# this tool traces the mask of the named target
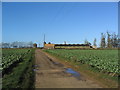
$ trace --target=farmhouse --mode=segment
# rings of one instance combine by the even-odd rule
[[[88,44],[54,44],[48,43],[47,45],[45,41],[44,44],[44,49],[89,49],[93,47]]]

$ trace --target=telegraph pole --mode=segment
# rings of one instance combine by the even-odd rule
[[[44,35],[44,41],[43,43],[44,47],[46,42],[45,41],[45,33]]]
[[[44,43],[45,41],[45,33],[44,35]]]

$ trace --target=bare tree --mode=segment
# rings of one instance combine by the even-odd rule
[[[105,48],[106,47],[105,34],[101,33],[101,43],[100,44],[101,48]]]
[[[107,30],[107,48],[112,48],[112,43],[113,41],[111,40],[114,40],[110,37],[113,35],[110,35],[110,34]]]
[[[118,46],[118,35],[117,37],[116,33],[113,34],[112,43],[113,41],[112,46],[115,48],[119,47]]]
[[[115,32],[112,34],[111,35],[108,31],[107,33],[107,48],[117,48],[118,46],[118,34],[117,36]]]
[[[88,44],[89,42],[88,43],[87,39],[85,39],[84,44]]]
[[[85,38],[84,44],[92,45],[91,44],[87,39],[86,40]]]
[[[96,46],[97,46],[96,42],[96,40],[97,42],[96,37],[93,42],[93,45]]]

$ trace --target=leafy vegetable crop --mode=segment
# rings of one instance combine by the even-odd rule
[[[0,64],[1,66],[0,71],[1,69],[4,73],[4,70],[8,68],[12,65],[18,62],[22,61],[22,57],[23,57],[28,53],[31,51],[28,49],[14,49],[6,50],[8,49],[3,49],[2,52],[2,64]]]
[[[47,50],[45,51],[56,55],[66,59],[67,60],[75,62],[84,64],[88,64],[90,66],[95,68],[99,71],[106,72],[110,74],[112,73],[112,76],[120,74],[119,66],[118,61],[118,50]]]

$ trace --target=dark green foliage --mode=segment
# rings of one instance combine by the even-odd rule
[[[28,53],[23,56],[25,57],[22,57],[22,61],[17,64],[17,66],[15,66],[9,74],[5,74],[3,77],[3,81],[2,85],[4,86],[1,86],[5,89],[12,88],[26,88],[24,89],[34,88],[34,74],[33,67],[32,67],[34,64],[34,49],[31,49]]]

